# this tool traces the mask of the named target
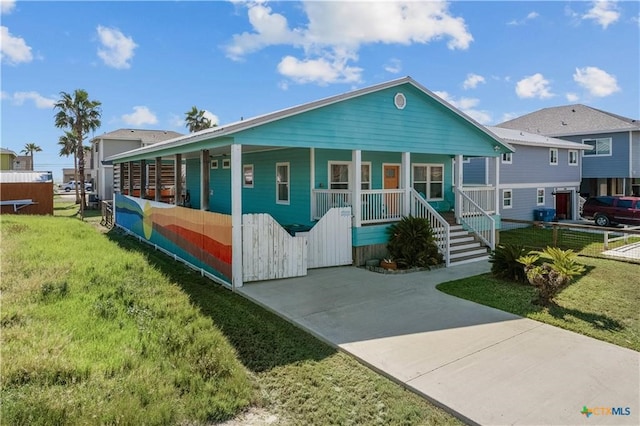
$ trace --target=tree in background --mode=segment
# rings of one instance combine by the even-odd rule
[[[43,150],[37,144],[33,143],[26,143],[23,150],[21,152],[31,157],[31,169],[33,172],[34,168],[34,153],[36,152],[40,152]]]
[[[210,128],[218,126],[214,123],[212,123],[210,119],[204,116],[206,110],[200,110],[194,105],[191,110],[184,114],[186,115],[185,121],[187,127],[191,133]]]
[[[65,131],[65,135],[60,136],[58,144],[61,146],[59,153],[60,156],[66,156],[73,155],[74,169],[74,181],[78,183],[78,172],[77,149],[78,144],[76,135],[71,131]],[[80,203],[80,189],[78,185],[75,185],[76,203]]]
[[[76,179],[76,186],[80,186],[81,195],[80,210],[80,215],[83,220],[86,200],[85,195],[84,147],[83,142],[88,133],[95,130],[100,127],[101,123],[101,102],[94,100],[90,100],[87,92],[82,89],[76,89],[73,94],[64,92],[60,92],[61,98],[54,104],[54,109],[58,110],[55,116],[55,123],[56,127],[69,130],[75,137],[77,144],[75,148],[77,155],[79,182]]]

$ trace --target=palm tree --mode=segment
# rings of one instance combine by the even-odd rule
[[[59,111],[55,114],[55,123],[56,127],[70,130],[74,136],[77,142],[76,150],[78,167],[79,183],[81,193],[80,212],[81,218],[84,218],[85,199],[84,158],[84,151],[83,142],[85,138],[90,131],[95,131],[101,124],[100,118],[101,116],[101,102],[89,99],[88,93],[82,89],[76,89],[73,94],[64,92],[60,92],[61,98],[55,103],[54,108]]]
[[[74,133],[70,131],[65,131],[65,135],[60,136],[58,144],[61,146],[59,154],[61,156],[66,156],[73,155],[74,165],[74,181],[78,183],[78,173],[77,150],[77,146],[78,144],[77,139]],[[75,185],[76,199],[76,203],[80,203],[79,185]]]
[[[216,127],[216,124],[211,122],[211,120],[204,116],[206,110],[200,110],[194,105],[191,110],[185,113],[186,117],[185,119],[186,125],[190,132],[195,132],[213,127]]]
[[[33,172],[34,168],[34,153],[36,152],[40,152],[43,150],[37,144],[33,143],[26,143],[24,148],[21,152],[31,157],[31,169]]]

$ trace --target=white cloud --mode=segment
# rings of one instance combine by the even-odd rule
[[[472,73],[468,73],[467,77],[463,83],[463,88],[466,89],[475,89],[479,83],[486,83],[486,81],[484,77],[480,75]]]
[[[209,119],[212,124],[219,125],[219,118],[214,114],[207,110],[204,110],[204,112],[203,116],[208,119]]]
[[[392,58],[386,63],[384,67],[385,71],[386,71],[393,74],[397,74],[401,72],[402,68],[402,63],[399,59],[395,58]]]
[[[520,116],[521,114],[510,112],[506,112],[508,113],[503,113],[501,120],[501,123],[508,121],[509,121]]]
[[[2,99],[6,99],[11,100],[13,104],[18,105],[23,105],[27,101],[33,101],[36,108],[43,109],[49,109],[53,108],[56,101],[55,99],[45,97],[34,91],[30,91],[28,92],[16,92],[12,95],[6,92],[2,92]]]
[[[489,124],[492,119],[491,115],[486,111],[474,108],[481,102],[476,98],[467,98],[463,97],[456,100],[455,98],[445,91],[435,91],[434,93],[438,96],[463,112],[481,124]]]
[[[119,29],[98,26],[97,31],[100,42],[102,46],[98,48],[98,55],[104,62],[108,66],[118,69],[127,69],[131,66],[130,62],[134,55],[134,49],[138,46],[131,37],[127,37]]]
[[[611,24],[617,21],[620,17],[616,1],[600,0],[592,2],[592,8],[587,13],[582,16],[582,19],[592,19],[604,29],[605,29]]]
[[[186,123],[183,117],[176,114],[170,114],[169,121],[169,125],[174,128],[185,127]]]
[[[345,58],[329,58],[307,59],[300,60],[291,56],[285,56],[277,66],[279,73],[300,84],[309,83],[315,83],[323,86],[332,83],[355,83],[360,82],[361,78],[362,68],[347,66]]]
[[[23,38],[13,36],[5,26],[0,26],[0,40],[2,41],[0,44],[0,57],[2,61],[12,65],[16,65],[23,62],[30,62],[33,60],[33,56],[31,52],[31,47],[28,46]]]
[[[133,108],[134,112],[130,114],[126,114],[122,115],[122,119],[125,123],[130,125],[139,126],[151,124],[157,124],[158,120],[155,114],[149,110],[149,108],[145,106],[134,106]]]
[[[3,14],[8,14],[12,12],[15,7],[15,0],[0,0],[0,13]]]
[[[565,95],[568,102],[576,102],[579,100],[579,96],[577,94],[569,92]]]
[[[550,92],[549,83],[540,72],[520,80],[516,85],[516,94],[521,98],[534,98],[545,99],[553,97],[555,95]]]
[[[234,35],[230,44],[225,47],[226,55],[233,60],[239,60],[256,51],[274,45],[286,45],[301,49],[303,54],[296,57],[289,55],[281,59],[277,69],[284,75],[299,83],[326,84],[336,82],[356,82],[360,80],[361,69],[349,64],[358,60],[358,51],[362,45],[379,43],[390,44],[424,44],[434,41],[446,39],[449,49],[467,49],[473,39],[466,26],[464,19],[450,15],[447,2],[329,2],[313,1],[303,2],[303,9],[309,22],[293,29],[284,15],[275,12],[262,1],[247,3],[249,21],[252,26],[252,31]],[[386,65],[390,73],[398,67]]]
[[[621,90],[617,83],[616,77],[596,67],[585,67],[583,68],[576,68],[576,71],[573,76],[574,81],[584,88],[592,95],[598,97],[605,97]]]
[[[518,26],[526,24],[529,21],[537,18],[540,16],[538,12],[533,11],[529,13],[528,13],[526,17],[522,19],[516,20],[518,19],[514,19],[508,22],[507,25],[514,26]]]

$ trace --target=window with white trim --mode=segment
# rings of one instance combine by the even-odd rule
[[[212,159],[210,163],[210,168],[213,169],[218,169],[218,160],[216,159]]]
[[[568,153],[568,164],[571,165],[578,165],[578,151],[576,150],[569,150]]]
[[[504,164],[512,164],[512,153],[503,153],[502,156],[502,161],[500,161]]]
[[[338,190],[348,190],[350,181],[350,162],[329,162],[329,189]]]
[[[222,164],[223,169],[230,169],[231,165],[231,160],[229,159],[223,159]]]
[[[276,202],[279,204],[290,204],[290,177],[289,162],[283,163],[276,163]]]
[[[558,149],[556,148],[550,148],[549,151],[549,161],[550,165],[557,165],[558,163]]]
[[[536,204],[539,206],[541,206],[545,204],[545,189],[543,188],[538,188],[537,191],[536,200]]]
[[[444,200],[444,164],[414,164],[413,166],[412,187],[426,199],[431,201]]]
[[[512,208],[512,199],[513,195],[511,189],[504,189],[502,193],[502,205],[504,209]]]
[[[371,189],[371,163],[362,163],[361,166],[361,189],[363,190],[367,190]]]
[[[243,166],[243,187],[248,188],[253,188],[254,186],[254,168],[252,164],[248,164]]]
[[[586,139],[582,140],[582,143],[593,147],[593,150],[583,150],[583,156],[612,156],[612,138],[594,138],[592,139]]]

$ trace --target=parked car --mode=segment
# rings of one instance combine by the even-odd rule
[[[76,189],[76,182],[72,180],[68,182],[62,185],[61,185],[60,189],[66,191],[64,192],[69,192]],[[92,190],[92,186],[90,182],[85,182],[85,191],[90,191]]]
[[[611,224],[627,224],[640,226],[640,197],[622,196],[598,196],[587,199],[583,207],[583,218],[587,219],[594,220],[595,224],[601,226],[608,226]]]

